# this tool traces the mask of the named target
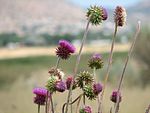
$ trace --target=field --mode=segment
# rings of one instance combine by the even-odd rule
[[[37,111],[37,106],[33,104],[33,99],[32,88],[36,86],[44,86],[46,81],[48,77],[48,70],[50,67],[55,65],[56,59],[53,55],[51,56],[46,55],[44,56],[31,56],[20,58],[6,59],[0,60],[0,113],[36,113]],[[138,77],[136,76],[142,76],[140,75],[135,76],[138,72],[138,68],[137,70],[136,65],[133,59],[132,59],[127,70],[126,76],[124,84],[123,91],[122,89],[123,100],[121,104],[121,112],[119,113],[144,113],[147,106],[148,106],[150,98],[149,93],[150,95],[150,88],[148,87],[144,89],[137,84]],[[111,106],[113,106],[109,99],[111,94],[112,90],[116,88],[118,79],[118,75],[120,75],[124,60],[125,60],[125,56],[127,55],[127,52],[116,52],[114,55],[113,67],[111,71],[111,74],[108,86],[107,85],[106,95],[104,99],[105,104],[105,113],[108,113]],[[60,66],[65,71],[67,76],[68,75],[72,74],[72,73],[74,66],[76,57],[74,56],[69,59],[69,60],[60,62]],[[81,71],[84,69],[88,70],[88,71],[92,72],[93,71],[88,68],[87,63],[88,59],[90,58],[91,54],[84,54],[82,57],[80,66],[79,71]],[[97,71],[97,75],[99,75],[99,79],[102,81],[103,80],[103,76],[105,73],[108,55],[108,53],[103,53],[104,63],[105,64],[103,69],[99,71]],[[59,103],[55,103],[55,108],[56,106],[57,112],[55,113],[60,113],[57,108],[59,108],[63,105],[57,105],[59,104],[63,101],[65,100],[67,92],[64,94],[56,94],[54,101],[55,100],[59,100]],[[95,100],[94,104],[88,103],[93,106],[93,110],[95,110],[97,106]],[[74,97],[78,96],[75,92]],[[63,96],[58,96],[58,95],[62,95]],[[133,84],[136,83],[136,85]]]

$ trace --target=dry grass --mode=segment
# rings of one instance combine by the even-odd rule
[[[14,49],[1,48],[0,51],[0,59],[13,58],[24,57],[33,56],[48,55],[55,55],[55,48],[57,47],[23,47]],[[89,53],[98,52],[102,53],[111,51],[110,50],[110,46],[109,45],[101,46],[99,45],[91,46],[87,45],[89,46],[85,46],[83,52],[84,53]],[[120,44],[116,44],[115,48],[115,52],[123,52],[128,50],[130,45],[131,44],[123,44],[125,45]],[[80,47],[77,47],[77,51],[79,48]],[[97,49],[92,49],[94,48],[99,48]]]
[[[48,76],[47,75],[47,70],[43,70],[43,71],[34,72],[31,77],[27,78],[26,79],[22,76],[16,80],[16,82],[12,85],[11,85],[9,90],[1,90],[0,93],[0,113],[36,113],[37,111],[37,106],[33,104],[33,99],[32,88],[37,85],[44,86],[45,83]],[[123,96],[123,100],[121,104],[121,112],[119,113],[144,113],[145,110],[147,105],[149,104],[150,96],[149,97],[150,92],[149,87],[145,89],[141,89],[137,87],[132,87],[134,88],[123,88],[123,92],[122,90]],[[104,100],[105,104],[105,112],[103,113],[109,113],[109,110],[111,106],[113,106],[109,99],[111,92],[113,88],[112,88],[110,84],[107,88],[106,93]],[[61,112],[60,109],[62,105],[62,102],[65,100],[67,92],[63,94],[56,94],[54,98],[57,102],[58,103],[55,103],[57,111],[56,113],[60,113]],[[96,102],[96,101],[91,102],[87,104],[93,106],[93,110],[95,111],[97,107]],[[73,93],[75,98],[77,96],[77,92]],[[42,109],[44,113],[44,108],[42,108]],[[78,93],[80,92],[79,90]]]

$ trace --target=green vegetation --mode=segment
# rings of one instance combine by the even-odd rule
[[[48,70],[50,67],[55,66],[56,58],[55,56],[40,56],[36,57],[32,57],[20,58],[10,59],[0,60],[0,70],[1,68],[0,75],[0,84],[1,88],[8,85],[8,84],[12,84],[18,77],[22,76],[25,78],[27,78],[31,76],[33,72],[45,70],[49,71]],[[110,78],[110,82],[115,83],[116,86],[117,75],[118,76],[119,76],[122,70],[123,64],[124,66],[124,61],[127,54],[126,52],[119,52],[114,54],[114,61],[112,65],[113,65]],[[67,75],[73,73],[74,63],[75,65],[76,56],[74,56],[69,59],[70,60],[65,61],[61,61],[60,66],[61,68],[62,66],[64,71]],[[81,61],[80,65],[79,70],[80,71],[84,69],[89,71],[92,72],[92,71],[87,65],[88,59],[90,58],[91,54],[85,54],[81,57]],[[132,65],[132,63],[131,62],[127,71],[127,75],[126,80],[130,80],[131,81],[129,82],[134,84],[137,79],[135,79],[136,77],[134,68]],[[96,73],[100,76],[98,77],[103,80],[103,77],[106,71],[108,53],[104,53],[103,55],[104,61],[104,68],[101,70]]]
[[[137,59],[138,63],[139,61],[139,66],[141,70],[141,75],[143,76],[140,76],[140,82],[142,83],[143,87],[144,87],[149,84],[150,84],[150,56],[149,58],[150,54],[150,27],[144,27],[146,28],[142,28],[144,29],[142,30],[138,40],[137,43],[135,51]]]

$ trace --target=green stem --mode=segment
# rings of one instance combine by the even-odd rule
[[[131,46],[126,59],[125,64],[123,68],[123,69],[119,82],[118,89],[118,93],[119,93],[122,85],[123,79],[124,78],[126,69],[130,58],[134,47],[138,36],[140,31],[140,22],[139,20],[136,32],[134,36],[134,39]],[[119,101],[119,95],[117,95],[117,101],[115,109],[115,113],[119,112],[118,111]]]
[[[51,105],[51,109],[52,113],[54,113],[54,107],[53,102],[52,93],[50,99]]]
[[[80,62],[82,50],[83,50],[83,47],[85,43],[89,29],[90,21],[90,19],[88,19],[87,25],[85,31],[82,41],[81,45],[78,56],[77,55],[76,65],[75,65],[73,78],[75,78],[75,77],[77,73],[78,67]],[[71,86],[68,93],[67,101],[65,113],[69,112],[68,111],[68,108],[71,94],[73,85],[73,83],[71,83]]]
[[[38,113],[40,113],[40,104],[38,104]]]

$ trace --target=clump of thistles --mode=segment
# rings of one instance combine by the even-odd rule
[[[89,67],[92,69],[95,69],[93,68],[98,69],[99,69],[103,67],[103,63],[102,56],[99,54],[94,54],[90,59],[88,62]]]
[[[121,6],[117,6],[114,13],[114,20],[117,26],[123,26],[126,22],[126,12],[125,8],[124,8]]]
[[[88,17],[90,22],[94,25],[98,25],[104,20],[106,20],[108,16],[107,13],[106,9],[102,7],[96,6],[91,6],[89,9],[88,7],[87,16]]]
[[[86,106],[82,108],[81,108],[79,112],[80,113],[92,113],[92,110],[90,106]]]
[[[34,103],[40,105],[45,105],[46,100],[47,90],[44,88],[35,88],[34,87],[33,92],[36,96],[34,98]]]
[[[117,97],[119,99],[118,102],[120,103],[122,99],[121,94],[121,93],[117,91],[113,91],[111,96],[110,99],[112,102],[117,103]]]
[[[62,59],[68,59],[69,58],[71,54],[75,52],[75,47],[69,42],[65,40],[61,40],[60,39],[59,44],[56,50],[56,55]]]

